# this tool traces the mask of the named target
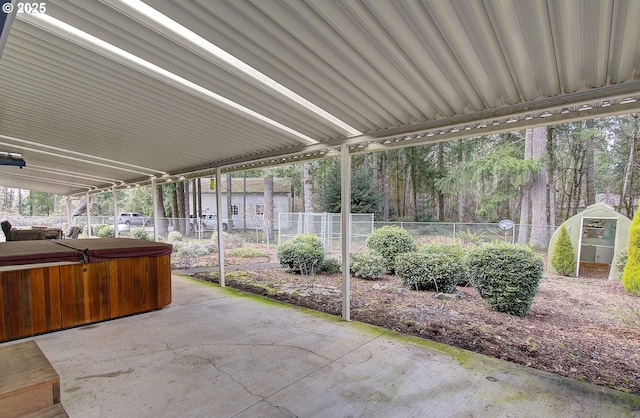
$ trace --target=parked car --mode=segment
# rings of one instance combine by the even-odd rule
[[[145,217],[141,214],[137,213],[121,213],[116,220],[118,224],[132,225],[143,226],[151,226],[152,222],[151,218]],[[115,218],[109,217],[107,220],[108,223],[113,223]]]

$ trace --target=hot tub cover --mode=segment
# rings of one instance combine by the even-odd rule
[[[172,252],[173,245],[137,239],[123,238],[102,238],[100,239],[72,239],[50,240],[53,242],[62,246],[82,252],[85,263],[104,261],[121,258],[170,255]]]
[[[48,240],[36,240],[34,241],[13,241],[0,243],[0,266],[6,266],[57,262],[79,262],[83,260],[83,253],[75,249],[63,246]]]

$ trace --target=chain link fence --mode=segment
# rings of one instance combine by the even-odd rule
[[[388,225],[393,225],[398,226],[408,231],[416,241],[447,240],[447,239],[464,241],[470,243],[477,244],[485,242],[501,241],[514,244],[517,242],[519,232],[523,228],[531,229],[532,225],[523,225],[515,224],[511,229],[501,229],[498,223],[452,223],[430,222],[374,222],[374,227],[379,228]],[[545,250],[556,228],[548,226],[543,226],[547,231],[547,240],[545,246]]]
[[[278,244],[284,242],[298,234],[309,233],[315,234],[322,240],[326,253],[339,253],[341,250],[341,214],[337,213],[280,213],[278,221]],[[374,229],[374,218],[373,214],[351,214],[351,239],[352,247],[364,246],[364,242],[366,238]]]
[[[474,243],[490,242],[498,240],[510,243],[516,243],[520,229],[525,227],[530,229],[531,225],[514,225],[512,229],[504,230],[495,223],[452,223],[430,222],[390,222],[374,221],[373,214],[351,214],[352,229],[351,240],[351,250],[364,249],[366,237],[376,228],[388,225],[395,225],[407,230],[417,242],[426,242],[432,240],[458,240]],[[327,253],[339,253],[341,249],[341,215],[337,213],[280,213],[277,228],[277,243],[279,244],[299,234],[312,233],[320,237]],[[201,239],[209,239],[213,230],[206,229],[198,220],[170,218],[159,218],[158,240],[167,241],[168,233],[174,230],[184,231],[186,236]],[[61,229],[66,233],[69,227],[66,217],[52,216],[11,216],[3,215],[1,220],[8,220],[14,228],[26,228],[34,226],[44,226]],[[118,224],[118,234],[122,237],[132,237],[132,229],[143,228],[153,237],[154,227]],[[91,216],[90,220],[93,231],[104,225],[114,226],[107,216]],[[73,226],[83,227],[83,236],[87,236],[87,216],[78,216],[73,218]],[[552,227],[547,227],[547,245],[556,228]],[[4,234],[0,234],[0,241],[5,241]],[[256,242],[261,241],[256,237]]]

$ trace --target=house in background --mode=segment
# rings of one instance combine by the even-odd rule
[[[221,211],[223,220],[232,219],[233,229],[263,229],[269,226],[269,220],[265,219],[264,178],[232,178],[231,191],[231,208],[227,208],[227,181],[223,180],[221,185],[222,203]],[[274,227],[281,212],[291,212],[293,207],[292,178],[273,178],[273,219],[270,226]],[[210,178],[201,178],[201,205],[203,214],[216,214],[215,180]],[[193,189],[189,188],[189,205],[190,213],[194,214],[193,205]]]

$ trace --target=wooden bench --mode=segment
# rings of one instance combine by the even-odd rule
[[[0,417],[67,417],[68,415],[60,403],[60,390],[59,377],[34,340],[0,347],[0,406]]]

